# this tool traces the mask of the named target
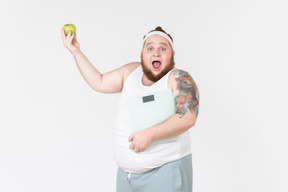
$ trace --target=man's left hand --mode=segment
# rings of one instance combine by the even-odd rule
[[[147,149],[152,141],[152,138],[148,131],[149,130],[143,130],[145,131],[136,132],[129,136],[129,142],[132,142],[129,147],[136,153],[138,153],[143,151]]]

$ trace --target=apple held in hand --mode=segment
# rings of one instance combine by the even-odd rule
[[[63,26],[66,37],[68,35],[69,31],[71,31],[71,35],[75,34],[76,33],[76,29],[75,25],[71,24],[66,24]]]

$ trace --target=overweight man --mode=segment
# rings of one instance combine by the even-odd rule
[[[143,41],[143,46],[141,52],[141,62],[130,63],[122,66],[112,71],[102,74],[91,64],[85,55],[81,52],[80,47],[75,34],[71,35],[71,32],[66,36],[62,28],[62,37],[64,45],[73,55],[79,70],[85,80],[93,90],[104,93],[117,93],[121,92],[118,109],[118,115],[116,125],[114,129],[114,146],[115,160],[119,167],[117,174],[117,192],[192,192],[192,161],[190,137],[188,130],[195,125],[199,109],[199,92],[196,84],[188,72],[175,68],[174,57],[175,53],[172,37],[159,26],[144,36]],[[144,130],[135,132],[131,134],[129,129],[127,109],[124,100],[128,97],[140,95],[149,92],[155,92],[168,89],[172,91],[175,112],[165,120]],[[151,145],[153,141],[161,140],[174,137],[174,140]]]

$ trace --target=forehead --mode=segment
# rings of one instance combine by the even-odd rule
[[[152,35],[147,38],[144,44],[144,46],[148,44],[148,43],[150,44],[154,44],[152,43],[156,44],[160,44],[164,43],[168,46],[170,44],[168,40],[164,37],[160,35],[155,35],[157,34],[153,35]]]

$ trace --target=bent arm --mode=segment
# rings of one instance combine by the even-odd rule
[[[147,131],[151,133],[152,140],[156,140],[175,136],[179,135],[185,132],[195,125],[197,118],[199,110],[199,93],[198,88],[196,84],[192,78],[187,72],[180,70],[175,70],[170,76],[174,98],[175,108],[175,114],[163,122],[148,129]]]
[[[178,114],[175,114],[169,118],[165,121],[152,127],[148,129],[147,128],[148,135],[150,135],[152,141],[155,140],[177,136],[185,132],[195,125],[196,121],[196,117],[189,113],[190,114],[186,114],[182,119]]]
[[[74,55],[74,58],[76,62],[78,68],[81,74],[90,87],[94,90],[99,92],[106,93],[117,93],[122,91],[125,75],[126,72],[129,68],[128,64],[121,67],[110,72],[104,73],[106,74],[101,74],[91,63],[85,55],[81,52],[77,53],[79,54]]]
[[[64,46],[72,53],[76,62],[78,68],[81,74],[90,87],[94,90],[104,93],[117,93],[122,91],[123,85],[126,78],[136,67],[140,65],[139,63],[131,63],[123,66],[108,73],[102,74],[96,69],[80,49],[80,45],[76,38],[76,34],[71,35],[71,31],[68,32],[70,33],[66,36],[62,27],[62,38]]]
[[[171,137],[179,135],[185,132],[195,125],[197,119],[199,108],[199,93],[198,88],[196,84],[192,78],[187,72],[179,70],[174,70],[170,75],[169,82],[172,88],[175,102],[175,114],[166,120],[158,124],[143,131],[134,133],[129,137],[129,141],[132,141],[130,148],[137,152],[145,150],[150,144],[154,140],[162,139]]]

